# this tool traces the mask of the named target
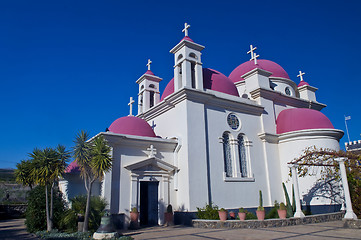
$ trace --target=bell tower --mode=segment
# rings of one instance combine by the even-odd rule
[[[148,69],[136,82],[139,86],[138,101],[138,114],[144,113],[145,112],[152,107],[160,102],[159,82],[163,79],[159,77],[154,75],[154,73],[150,70],[150,66],[152,62],[149,58],[148,61],[147,65]]]
[[[196,89],[203,90],[203,78],[201,56],[201,52],[205,47],[194,42],[188,35],[188,28],[191,26],[185,23],[185,28],[181,31],[185,33],[185,37],[174,47],[169,51],[174,54],[175,63],[174,68],[174,90],[175,92],[184,87],[192,88]]]

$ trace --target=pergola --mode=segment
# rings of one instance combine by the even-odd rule
[[[321,161],[314,163],[302,163],[301,159],[297,159],[288,163],[291,169],[292,177],[292,181],[294,185],[295,197],[296,207],[296,211],[293,217],[300,218],[305,217],[301,209],[301,205],[299,191],[298,177],[297,168],[300,166],[316,166],[333,167],[336,165],[332,164],[322,163]],[[345,199],[346,207],[346,211],[344,219],[357,219],[356,215],[353,211],[348,182],[347,179],[345,164],[344,163],[347,157],[338,157],[333,159],[338,162],[339,167],[341,176],[344,195]],[[333,153],[327,153],[333,155]]]

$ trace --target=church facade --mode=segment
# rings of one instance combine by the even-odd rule
[[[263,194],[264,207],[272,206],[275,200],[285,202],[282,182],[286,183],[289,193],[292,193],[292,182],[289,176],[289,162],[300,156],[307,147],[313,146],[339,150],[339,141],[343,135],[343,131],[335,129],[329,119],[320,112],[326,106],[316,100],[316,89],[303,80],[303,73],[299,71],[300,83],[296,84],[282,67],[276,63],[268,60],[259,59],[252,44],[249,52],[251,60],[236,67],[228,77],[215,70],[202,67],[202,51],[205,47],[195,42],[188,36],[189,24],[184,27],[185,37],[170,51],[174,56],[174,76],[161,94],[158,83],[163,80],[150,70],[151,60],[148,61],[148,70],[135,82],[139,85],[137,117],[132,115],[132,98],[130,104],[130,115],[115,120],[106,131],[98,134],[105,137],[112,149],[113,166],[111,171],[106,174],[103,181],[95,186],[95,194],[101,195],[108,201],[111,214],[123,216],[126,224],[131,209],[136,206],[140,212],[140,223],[146,225],[162,224],[164,213],[168,204],[172,205],[174,210],[181,213],[191,213],[211,202],[226,209],[258,207],[259,189]],[[313,195],[316,178],[310,177],[300,179],[300,196],[304,205],[318,206],[331,204],[329,199]],[[68,199],[81,192],[82,186],[76,162],[69,164],[65,178],[60,184]]]

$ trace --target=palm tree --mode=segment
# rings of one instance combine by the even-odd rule
[[[15,178],[16,182],[25,186],[29,186],[32,191],[32,188],[35,183],[35,179],[32,177],[31,173],[32,167],[33,169],[33,164],[31,160],[21,160],[21,162],[16,165],[15,174]]]
[[[110,170],[112,165],[112,160],[110,154],[111,148],[108,146],[106,141],[102,135],[98,136],[91,141],[93,142],[87,141],[88,135],[86,131],[82,131],[78,133],[74,141],[75,144],[74,149],[74,157],[78,164],[81,172],[81,176],[84,180],[85,187],[87,192],[87,198],[85,214],[84,219],[84,223],[83,232],[87,232],[88,230],[90,207],[90,201],[93,183],[97,180],[101,181],[104,175],[104,173]]]
[[[46,148],[42,150],[35,149],[29,155],[32,159],[34,163],[34,167],[32,171],[32,175],[36,178],[36,182],[41,185],[45,186],[46,206],[47,229],[47,231],[51,231],[53,226],[52,220],[50,217],[49,210],[48,191],[48,187],[53,181],[55,177],[54,174],[54,165],[58,157],[57,153],[54,149],[50,148]]]

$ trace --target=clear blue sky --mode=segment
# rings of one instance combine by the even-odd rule
[[[361,79],[361,1],[214,1],[88,1],[45,1],[14,0],[0,2],[0,144],[0,168],[13,167],[36,147],[54,147],[59,143],[71,148],[75,134],[82,129],[87,130],[92,136],[104,130],[117,118],[128,114],[129,97],[137,98],[138,87],[135,81],[145,72],[148,57],[153,61],[152,71],[164,79],[161,83],[162,91],[173,75],[173,56],[168,51],[184,37],[181,31],[185,22],[190,23],[189,35],[196,42],[205,46],[202,57],[203,65],[217,70],[228,76],[235,67],[249,59],[247,53],[250,43],[258,47],[257,53],[264,59],[275,61],[283,67],[294,81],[299,82],[296,76],[299,70],[306,72],[305,79],[310,85],[318,87],[317,100],[328,105],[322,112],[328,116],[336,128],[345,130],[344,115],[350,115],[352,119],[348,123],[351,141],[360,139],[361,127],[360,99]],[[348,137],[343,137],[341,144],[342,148]]]

